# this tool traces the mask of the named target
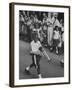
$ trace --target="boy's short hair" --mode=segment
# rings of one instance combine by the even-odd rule
[[[56,25],[54,29],[55,30],[58,28],[59,29],[58,25],[57,27]]]

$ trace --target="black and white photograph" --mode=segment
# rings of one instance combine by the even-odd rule
[[[19,11],[19,71],[20,69],[19,74],[19,79],[24,79],[39,78],[43,78],[60,77],[64,77],[64,13],[52,12],[43,12],[29,11],[25,11],[21,10],[23,11]]]
[[[13,16],[14,14],[13,21],[13,26],[15,27],[12,27],[14,39],[14,62],[13,60],[14,65],[10,67],[13,67],[12,72],[14,72],[13,75],[14,77],[10,76],[12,77],[14,82],[14,86],[17,85],[39,85],[48,84],[65,83],[69,83],[69,46],[69,30],[70,32],[69,25],[69,18],[70,20],[69,13],[69,7],[64,6],[60,6],[56,7],[51,5],[51,6],[40,5],[24,4],[20,5],[16,3],[15,5],[13,2]]]

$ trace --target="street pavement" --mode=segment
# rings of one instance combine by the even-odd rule
[[[64,58],[64,56],[62,55],[57,55],[53,52],[50,52],[46,47],[45,49],[51,59],[51,60],[49,63],[46,57],[42,57],[40,61],[40,68],[42,76],[42,78],[51,78],[60,77],[64,77],[64,68],[60,66],[60,60]],[[30,73],[32,74],[28,75],[25,71],[25,67],[29,65],[30,65],[32,60],[31,61],[31,57],[29,53],[30,52],[29,47],[29,43],[25,42],[20,40],[19,43],[19,79],[31,79],[35,78],[33,79],[38,78],[37,71],[34,67],[30,69]]]

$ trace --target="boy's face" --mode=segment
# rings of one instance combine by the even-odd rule
[[[56,31],[58,31],[58,27],[57,26]]]

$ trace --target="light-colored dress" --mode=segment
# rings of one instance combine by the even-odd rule
[[[53,30],[52,19],[50,18],[48,18],[47,21],[48,28],[47,33],[47,42],[49,46],[52,46],[53,41],[52,40],[53,34]]]

